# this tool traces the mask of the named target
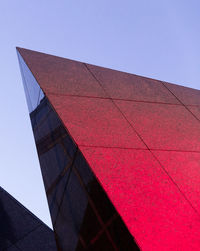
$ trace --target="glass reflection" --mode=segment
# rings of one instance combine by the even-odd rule
[[[29,110],[30,113],[35,110],[35,109],[43,98],[44,97],[44,93],[43,92],[39,86],[37,82],[29,69],[23,59],[19,53],[20,52],[17,52],[19,60],[20,67],[21,73],[23,80],[24,88],[26,96],[28,106]]]
[[[84,157],[75,144],[69,135],[66,129],[37,83],[35,79],[20,55],[19,56],[27,101],[29,108],[30,116],[35,139],[43,177],[57,244],[58,250],[71,250],[69,251],[82,250],[139,250],[132,237],[118,214],[104,191],[93,174]]]

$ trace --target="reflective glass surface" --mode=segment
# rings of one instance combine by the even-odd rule
[[[71,169],[71,167],[65,172],[67,173],[61,173],[59,177],[58,175],[58,178],[47,191],[47,195],[51,217],[53,224],[54,225],[57,218],[60,207],[60,205],[63,199],[64,192],[66,188],[66,185],[70,175],[72,167]]]
[[[30,109],[30,115],[34,134],[39,158],[46,191],[58,249],[61,250],[108,250],[139,250],[131,234],[129,233],[122,220],[118,227],[121,229],[116,233],[120,232],[120,238],[126,240],[127,238],[132,245],[123,249],[119,244],[117,240],[118,236],[112,229],[115,219],[120,217],[88,165],[84,157],[79,150],[49,102],[46,96],[42,96],[41,100],[36,94],[42,93],[35,87],[28,89],[29,93],[25,96],[29,99],[28,103],[37,104],[34,109]],[[27,73],[28,68],[22,65],[24,77],[27,80],[26,74],[30,75],[30,71]],[[35,85],[33,78],[29,78],[28,85]],[[35,99],[39,100],[36,103]]]
[[[23,80],[24,88],[26,96],[29,112],[33,112],[38,105],[40,101],[44,97],[44,93],[43,92],[39,86],[36,80],[28,68],[22,57],[21,57],[19,53],[18,54],[18,55],[20,66],[22,76]],[[34,84],[29,84],[32,83]]]

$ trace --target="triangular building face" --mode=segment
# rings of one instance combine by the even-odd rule
[[[0,187],[0,250],[3,251],[55,251],[57,250],[54,235],[52,230],[47,226],[28,210],[24,207],[9,194],[5,190]]]
[[[134,75],[44,54],[24,49],[18,49],[19,58],[28,105],[52,219],[56,237],[58,249],[63,250],[169,250],[198,250],[200,245],[200,104],[200,91]]]

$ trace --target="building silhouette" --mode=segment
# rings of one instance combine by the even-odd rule
[[[54,235],[52,230],[42,222],[28,210],[24,207],[2,188],[0,186],[0,250],[3,251],[38,251],[42,251],[46,250],[51,251],[57,251]]]
[[[21,48],[17,48],[20,66],[33,130],[39,158],[56,240],[58,250],[109,250],[200,250],[200,147],[200,91],[193,89],[135,75],[45,54]]]

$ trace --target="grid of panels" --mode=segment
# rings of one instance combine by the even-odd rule
[[[28,64],[34,75],[40,76],[39,82],[45,92],[67,128],[79,147],[89,147],[92,151],[96,151],[98,147],[107,148],[111,151],[116,148],[124,150],[127,149],[140,150],[146,148],[160,167],[160,171],[164,172],[167,179],[171,179],[171,186],[175,191],[176,196],[182,196],[182,201],[189,205],[191,213],[186,215],[197,225],[199,224],[199,215],[195,207],[195,203],[190,193],[196,193],[192,180],[194,173],[189,171],[192,168],[198,171],[198,160],[193,159],[195,164],[189,163],[187,167],[189,183],[185,185],[178,182],[178,171],[170,174],[168,164],[173,169],[175,163],[166,160],[160,156],[170,152],[172,157],[178,152],[182,153],[186,156],[194,152],[198,154],[200,143],[199,138],[200,134],[199,113],[199,91],[173,85],[153,80],[90,65],[82,64],[88,71],[96,82],[94,85],[98,84],[101,89],[97,95],[91,95],[90,90],[84,87],[85,92],[71,93],[69,84],[71,80],[66,73],[68,71],[64,66],[59,73],[59,81],[55,82],[51,76],[51,72],[48,72],[48,82],[43,76],[47,73],[47,69],[51,61],[58,62],[58,58],[24,50],[20,50]],[[80,127],[86,127],[90,134],[90,123],[84,119],[80,120],[88,111],[83,109],[79,112],[72,106],[68,106],[68,108],[77,112],[75,113],[67,111],[63,104],[76,95],[77,103],[84,98],[87,102],[91,104],[91,99],[95,100],[100,99],[104,101],[109,100],[118,111],[127,123],[127,128],[131,127],[133,132],[141,141],[142,147],[128,145],[130,141],[134,142],[132,135],[126,144],[121,144],[124,139],[116,144],[110,139],[109,144],[104,144],[98,145],[99,140],[95,141],[95,136],[92,144],[87,138],[81,139],[79,133]],[[191,250],[198,247],[198,230],[190,224],[184,230],[183,237],[174,235],[176,240],[182,241],[182,250]],[[105,156],[104,160],[100,159],[95,159],[93,155],[87,156],[87,160],[92,167],[95,162],[95,166],[102,165],[106,162],[112,167],[114,163],[111,157],[113,153],[110,155]],[[152,241],[152,235],[148,239],[148,229],[143,228],[143,235],[136,238],[143,250],[147,250],[148,243]],[[170,250],[176,243],[171,241],[166,234],[165,236],[160,236],[157,248],[162,248],[167,240],[170,244],[165,246],[166,250]],[[112,121],[112,114],[105,109],[105,114],[95,125],[100,128],[99,121],[108,120],[108,116]],[[129,225],[128,214],[122,210],[120,213],[125,223]],[[63,77],[65,89],[64,94],[59,91],[59,82]],[[79,91],[84,85],[85,77],[78,74],[79,78]],[[193,244],[189,245],[189,230],[194,236]],[[173,209],[166,205],[166,211],[165,220],[167,223],[169,215],[167,212]],[[100,180],[104,188],[108,185],[108,180],[104,179]],[[159,225],[156,221],[150,227],[150,232]],[[64,61],[70,63],[68,60],[59,58],[60,65],[65,65]],[[110,192],[110,198],[115,205],[114,193]],[[179,223],[176,219],[176,213],[174,213],[173,223],[178,225]],[[115,176],[115,170],[109,170],[110,177]],[[112,137],[116,139],[116,132],[111,130]],[[38,61],[47,67],[37,67]],[[123,104],[129,104],[132,108],[130,110]],[[180,162],[176,165],[181,167],[184,158]],[[95,135],[99,136],[101,132],[97,130]],[[111,129],[108,122],[106,130]],[[141,223],[139,222],[137,226],[140,230]],[[99,112],[93,108],[91,112]],[[116,128],[120,123],[116,120]],[[73,120],[73,124],[69,125],[71,120]],[[182,226],[186,224],[183,219]],[[155,153],[160,150],[160,155]],[[126,178],[120,182],[126,182]],[[100,150],[99,155],[103,156]],[[37,61],[33,58],[37,56]],[[147,171],[146,178],[149,175]],[[131,233],[134,235],[134,229]],[[92,128],[96,128],[93,124]],[[120,185],[116,183],[116,187]],[[109,189],[105,192],[109,193]]]
[[[175,239],[173,245],[166,245],[166,240],[173,242],[173,238],[170,238],[170,234],[166,235],[158,247],[154,246],[149,249],[155,250],[165,246],[166,250],[170,250],[175,247],[184,250],[192,250],[198,248],[199,243],[194,224],[198,225],[199,221],[198,194],[199,174],[200,152],[200,126],[198,118],[199,112],[200,91],[182,87],[178,87],[174,85],[160,82],[169,94],[166,95],[167,99],[163,104],[159,104],[156,99],[152,103],[144,102],[146,98],[145,89],[145,85],[140,85],[144,88],[142,97],[139,102],[127,100],[122,94],[118,100],[113,95],[114,88],[109,89],[112,84],[112,78],[115,78],[115,73],[110,71],[110,79],[102,73],[103,69],[98,67],[88,66],[91,72],[103,88],[108,91],[113,101],[131,124],[136,132],[139,134],[154,158],[156,159],[163,170],[172,182],[178,189],[190,207],[189,211],[194,211],[192,218],[189,212],[191,222],[189,227],[184,231],[188,234],[186,239],[181,236],[177,236],[174,232]],[[141,243],[135,234],[136,238],[144,249],[148,251],[148,243],[142,246],[142,240],[146,237],[142,236]],[[159,88],[152,79],[151,84],[153,88]],[[166,220],[169,221],[169,214],[165,213]],[[139,85],[146,78],[140,78]],[[179,222],[175,219],[174,223],[178,226]],[[96,160],[94,169],[99,164]],[[127,92],[131,91],[126,84]],[[189,237],[192,228],[193,235]],[[172,101],[172,97],[176,99],[176,102]],[[94,159],[89,157],[92,163]],[[158,155],[156,149],[160,150]],[[181,229],[185,228],[182,224]],[[101,77],[107,77],[102,80]],[[155,233],[151,236],[155,237]],[[156,97],[159,97],[158,92]],[[160,233],[157,238],[162,234]],[[189,107],[188,105],[194,105]]]
[[[37,107],[33,110],[29,110],[34,134],[47,196],[58,248],[60,250],[101,250],[100,248],[107,250],[120,250],[124,248],[127,250],[139,250],[133,238],[122,221],[121,218],[114,208],[93,174],[81,153],[78,149],[49,103],[47,98],[43,94],[43,98],[37,103]],[[28,68],[23,64],[24,81],[27,86],[26,79]],[[30,93],[26,96],[35,97],[39,100],[34,93],[34,95]]]
[[[37,133],[40,129],[40,125],[48,127],[54,125],[54,120],[57,121],[57,116],[52,109],[51,114],[47,116],[43,109],[49,110],[50,105],[45,97],[36,110],[31,114],[31,118],[34,134],[38,140],[36,142],[38,153],[43,175],[53,224],[57,239],[57,244],[60,250],[81,250],[86,249],[98,250],[97,248],[103,247],[108,250],[121,250],[122,246],[128,250],[138,250],[131,235],[128,231],[120,217],[117,213],[86,163],[83,156],[72,141],[61,123],[58,125],[49,133],[50,129],[42,130],[46,133],[39,139]],[[44,124],[42,115],[46,116],[46,121]]]

